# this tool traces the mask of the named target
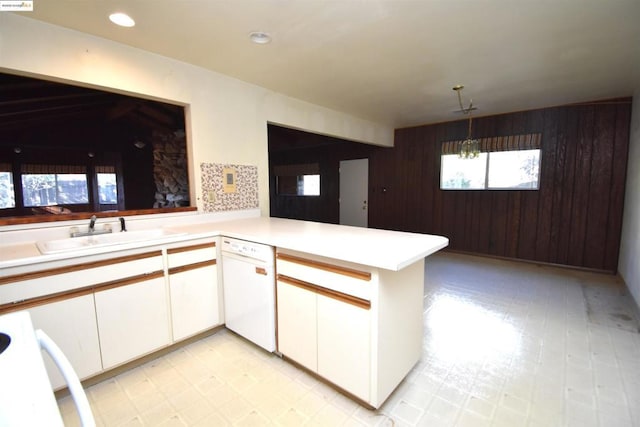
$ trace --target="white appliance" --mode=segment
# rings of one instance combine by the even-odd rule
[[[270,352],[275,351],[276,347],[274,248],[267,245],[231,238],[223,237],[221,247],[224,291],[225,323],[228,328]]]
[[[24,426],[29,425],[64,426],[59,412],[56,399],[46,372],[41,352],[41,347],[49,354],[60,370],[66,381],[79,414],[82,426],[96,426],[87,398],[76,374],[69,362],[57,345],[41,330],[34,330],[30,315],[26,310],[0,316],[0,426]]]

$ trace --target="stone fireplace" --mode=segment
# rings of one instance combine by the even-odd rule
[[[156,188],[154,208],[177,207],[190,206],[189,193],[188,173],[185,132],[181,130],[170,133],[162,133],[155,131],[152,136],[153,142],[153,149],[154,179]]]

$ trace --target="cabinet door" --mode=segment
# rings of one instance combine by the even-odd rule
[[[313,371],[317,371],[317,346],[316,293],[285,283],[278,281],[277,288],[278,350],[286,356]]]
[[[162,276],[151,279],[102,291],[95,293],[96,313],[104,368],[107,369],[147,354],[170,343],[170,323],[165,282]]]
[[[34,328],[43,330],[61,349],[71,364],[80,379],[88,377],[101,371],[102,368],[93,294],[90,294],[35,307],[28,310],[31,316]],[[67,386],[57,367],[47,354],[43,351],[45,364],[53,388],[57,389]]]
[[[369,310],[332,298],[317,294],[317,304],[318,374],[340,387],[365,401],[369,401],[370,393],[370,353],[370,316]]]
[[[220,324],[217,278],[217,267],[212,265],[169,275],[172,316],[173,340],[177,341]]]

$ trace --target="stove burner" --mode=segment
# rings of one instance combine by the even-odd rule
[[[0,354],[2,354],[10,344],[11,343],[11,339],[9,335],[2,333],[0,333]]]

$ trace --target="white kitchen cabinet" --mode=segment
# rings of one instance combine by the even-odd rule
[[[163,275],[155,276],[147,279],[142,278],[135,282],[101,291],[95,293],[96,314],[104,369],[108,369],[137,358],[167,345],[171,343],[170,324],[167,295]]]
[[[359,296],[369,295],[371,276],[366,272],[339,265],[313,261],[308,259],[279,253],[277,259],[277,278],[278,348],[281,353],[367,403],[370,397],[371,371],[370,325],[371,321],[369,300],[351,295],[356,292]]]
[[[318,364],[317,339],[317,298],[314,292],[281,281],[277,281],[277,322],[278,347],[279,351],[291,359],[313,371],[316,372]]]
[[[138,322],[146,322],[145,317],[138,318],[139,312],[126,318],[121,317],[122,310],[135,310],[132,306],[152,303],[160,298],[145,299],[141,294],[105,305],[109,295],[126,293],[125,288],[155,278],[163,296],[161,304],[164,311],[168,312],[161,249],[146,249],[114,257],[87,257],[77,262],[49,263],[38,265],[28,271],[17,272],[0,278],[0,314],[23,309],[30,312],[35,327],[43,330],[54,340],[64,353],[81,379],[90,377],[117,363],[113,354],[123,351],[135,352],[136,347],[126,344],[130,330],[135,330]],[[66,384],[52,362],[45,355],[45,362],[53,387],[57,389]],[[114,337],[107,326],[110,318],[119,319],[114,327],[123,330],[124,340]],[[94,295],[96,291],[100,295],[101,311],[97,315]],[[112,315],[105,313],[114,306],[118,311]],[[169,327],[166,318],[163,330],[168,334]],[[125,327],[119,327],[121,321],[130,322]],[[107,362],[103,365],[103,356]]]
[[[337,299],[318,294],[317,299],[317,373],[321,376],[328,379],[341,388],[365,401],[369,401],[370,387],[370,366],[371,362],[370,333],[370,315],[369,310]]]
[[[178,341],[220,324],[220,319],[217,280],[217,266],[211,266],[170,274],[169,278],[170,284],[172,318],[173,340]]]
[[[288,358],[306,367],[346,391],[365,401],[369,401],[370,387],[370,318],[368,308],[357,306],[340,299],[339,295],[325,296],[323,290],[308,283],[280,275],[277,285],[278,317],[278,350]]]
[[[49,334],[65,353],[81,378],[86,378],[138,358],[188,337],[222,324],[221,297],[216,260],[216,238],[207,238],[121,253],[117,256],[89,256],[74,262],[54,263],[35,265],[26,271],[18,269],[0,278],[0,314],[25,309],[31,311],[34,324]],[[61,375],[46,361],[53,385],[58,388],[64,385]]]
[[[424,278],[424,262],[418,261],[398,271],[379,269],[290,250],[279,249],[276,256],[278,332],[278,350],[286,357],[298,363],[374,408],[379,408],[420,358],[422,347],[422,297]]]
[[[194,335],[198,333],[222,324],[220,293],[218,279],[218,270],[216,262],[216,245],[214,241],[171,248],[167,249],[169,290],[170,294],[171,313],[173,340],[178,341]]]
[[[28,309],[31,316],[34,328],[43,330],[61,349],[73,367],[79,378],[84,379],[102,371],[102,366],[93,294],[89,294],[38,306]],[[58,389],[67,385],[55,364],[44,351],[44,361],[53,388]]]
[[[0,307],[6,304],[18,301],[41,300],[52,295],[60,296],[74,292],[82,292],[89,289],[101,286],[105,283],[116,281],[143,273],[163,270],[161,251],[157,249],[129,255],[119,256],[91,256],[75,262],[67,261],[63,264],[52,262],[36,266],[29,271],[20,271],[13,274],[9,273],[5,276],[0,276]]]

